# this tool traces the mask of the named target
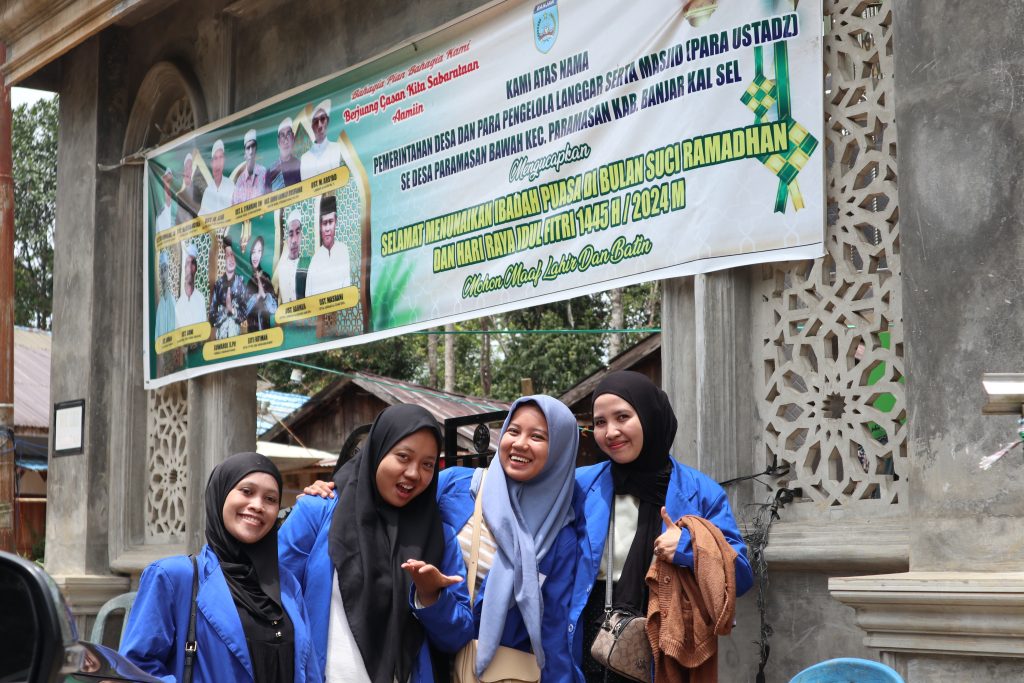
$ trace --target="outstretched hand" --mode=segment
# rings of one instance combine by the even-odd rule
[[[335,491],[336,484],[332,481],[317,480],[304,488],[302,493],[297,495],[296,499],[300,498],[304,495],[314,495],[323,498],[335,498]]]
[[[435,566],[420,560],[409,559],[400,566],[410,575],[416,587],[418,601],[425,606],[433,605],[437,600],[442,589],[461,583],[464,579],[460,576],[448,576],[441,573]]]
[[[666,526],[666,531],[656,538],[654,545],[654,554],[660,560],[671,563],[675,555],[681,535],[681,528],[668,516],[666,508],[662,505],[660,513],[663,520]]]

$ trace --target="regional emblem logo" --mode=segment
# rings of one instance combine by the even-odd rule
[[[535,44],[540,53],[547,53],[553,46],[557,37],[559,24],[558,15],[557,0],[546,0],[535,6],[533,18]]]

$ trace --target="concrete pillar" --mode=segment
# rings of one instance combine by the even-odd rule
[[[979,470],[977,461],[1014,437],[1013,417],[982,417],[981,373],[1024,371],[1024,316],[1020,315],[1024,286],[1024,197],[1020,159],[1024,146],[1019,123],[1024,91],[1011,86],[1024,74],[1024,52],[1017,28],[1024,19],[1024,7],[1014,4],[964,13],[962,2],[906,0],[895,14],[896,116],[899,123],[899,177],[910,457],[910,573],[832,581],[833,594],[858,609],[858,623],[911,683],[975,680],[1020,680],[1024,675],[1024,654],[1019,645],[1018,617],[1024,589],[1019,550],[1024,541],[1024,476],[1019,455],[1008,457],[988,472]]]
[[[108,380],[117,370],[116,361],[108,356],[110,320],[104,319],[102,276],[105,255],[101,246],[103,212],[111,187],[95,170],[105,139],[106,113],[99,104],[104,81],[100,39],[94,37],[80,46],[64,60],[61,79],[58,163],[57,239],[54,250],[54,291],[50,403],[85,398],[83,454],[50,458],[45,563],[48,570],[78,609],[79,627],[88,627],[88,619],[106,599],[128,588],[127,579],[111,576],[108,567],[108,481],[109,429]]]
[[[694,277],[683,277],[662,281],[662,371],[661,386],[668,395],[674,408],[679,424],[672,452],[677,459],[691,466],[697,466],[697,420],[699,412],[696,396],[697,372],[696,349],[696,319],[694,309]]]
[[[749,304],[750,286],[747,268],[666,281],[663,298],[662,383],[676,411],[679,424],[674,453],[678,459],[719,481],[750,473],[755,428]],[[735,492],[746,487],[730,489],[732,502],[736,505]]]
[[[674,446],[674,457],[720,482],[752,472],[754,446],[753,439],[756,430],[751,342],[750,283],[748,268],[666,280],[663,286],[662,315],[662,384],[675,410],[679,424]],[[738,604],[737,619],[742,625],[734,636],[719,639],[720,673],[728,680],[750,677],[749,664],[758,617],[751,598],[742,598]],[[742,519],[752,491],[749,481],[726,488],[738,520]]]
[[[187,545],[190,552],[197,551],[205,541],[204,497],[206,481],[215,465],[234,452],[255,450],[256,432],[256,367],[249,366],[204,376],[189,381],[188,393],[189,409],[188,447],[189,453],[189,484],[188,497],[190,513],[187,526]],[[230,15],[221,15],[215,19],[204,20],[199,26],[199,61],[213,65],[214,69],[207,93],[207,108],[213,121],[225,116],[240,107],[234,100],[234,47],[235,21]]]
[[[249,366],[189,380],[189,413],[188,446],[189,452],[189,476],[188,497],[190,513],[187,526],[187,544],[190,552],[196,552],[205,542],[204,492],[207,480],[212,469],[227,456],[237,452],[255,450],[256,432],[256,403],[255,398],[256,366]]]

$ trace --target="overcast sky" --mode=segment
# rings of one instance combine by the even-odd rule
[[[55,94],[51,92],[39,90],[17,87],[13,87],[11,94],[11,104],[12,108],[22,104],[31,104],[42,98],[52,98]]]

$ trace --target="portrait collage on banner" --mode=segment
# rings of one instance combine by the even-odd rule
[[[358,282],[361,257],[361,198],[346,164],[338,135],[330,139],[332,103],[326,98],[278,121],[273,137],[252,127],[243,132],[238,149],[233,149],[228,135],[214,139],[205,149],[195,146],[183,153],[179,170],[169,166],[160,170],[160,194],[149,201],[156,204],[155,229],[158,249],[156,289],[155,344],[160,371],[173,372],[184,367],[191,353],[208,360],[241,355],[282,346],[284,326],[305,345],[364,332]]]

